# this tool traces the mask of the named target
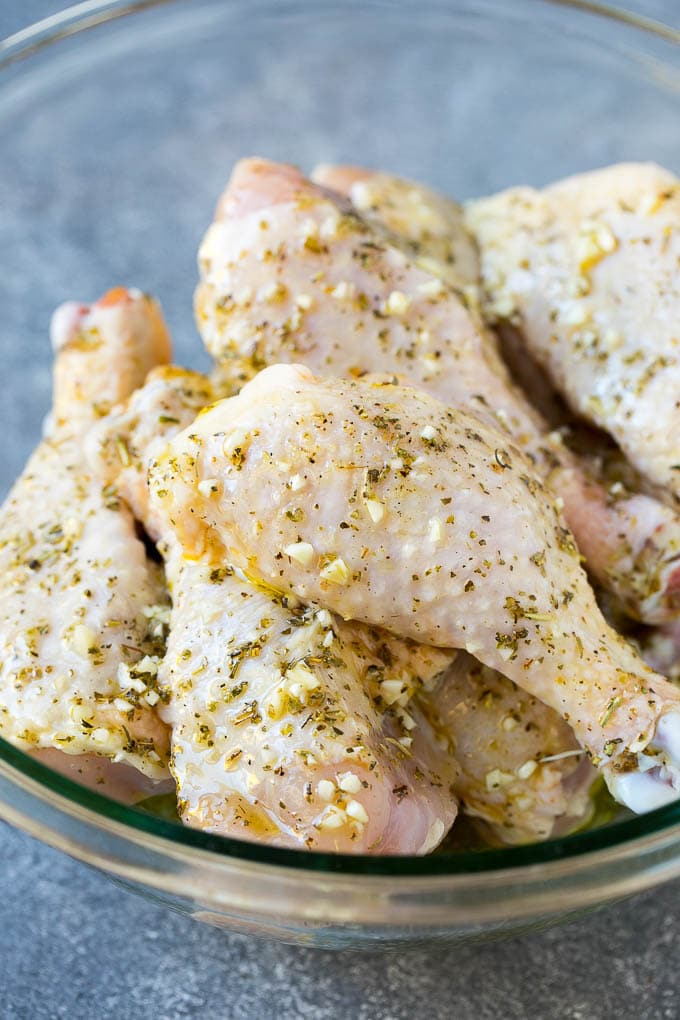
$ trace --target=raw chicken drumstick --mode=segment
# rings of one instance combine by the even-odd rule
[[[454,786],[462,812],[482,821],[484,831],[496,841],[511,844],[534,842],[565,833],[586,822],[593,809],[590,792],[597,774],[577,742],[572,730],[556,712],[516,686],[513,682],[461,651],[452,665],[428,690],[415,696],[436,730],[449,742],[460,771]]]
[[[463,206],[419,183],[390,174],[354,166],[322,165],[313,170],[311,180],[349,198],[354,208],[364,220],[387,235],[390,243],[400,248],[421,268],[440,278],[459,295],[484,336],[486,355],[493,363],[500,345],[503,359],[528,400],[542,417],[541,430],[546,432],[564,424],[573,419],[542,370],[512,334],[492,333],[484,322],[481,309],[481,272],[476,242],[465,227]]]
[[[470,278],[472,253],[468,244],[447,250],[439,235],[459,226],[459,217],[452,212],[428,247],[434,254],[422,268],[422,255],[413,260],[343,204],[343,199],[309,183],[294,168],[252,160],[238,164],[200,249],[201,282],[196,295],[197,325],[230,390],[268,363],[298,361],[323,374],[356,377],[368,371],[396,372],[448,404],[491,411],[505,424],[564,501],[565,513],[590,568],[604,586],[613,589],[633,613],[652,623],[675,613],[680,574],[675,559],[680,552],[680,522],[675,512],[645,495],[621,496],[614,501],[602,487],[586,476],[556,436],[547,435],[544,423],[513,386],[493,340],[483,328],[475,311],[475,288],[462,282]],[[446,282],[458,281],[455,292],[441,280],[441,265],[450,267]],[[408,244],[417,244],[418,230],[414,226]],[[390,219],[393,237],[400,222]]]
[[[294,632],[298,650],[304,652],[327,639],[331,625],[350,649],[350,661],[364,657],[363,684],[378,705],[418,724],[400,736],[403,749],[432,758],[430,720],[449,763],[437,766],[456,798],[461,797],[466,811],[482,819],[502,843],[545,838],[584,819],[589,807],[587,795],[594,775],[590,765],[573,754],[577,746],[572,731],[551,710],[518,691],[515,685],[459,653],[453,666],[438,678],[452,656],[414,647],[382,632],[380,638],[360,624],[334,621],[330,614],[300,607],[290,609],[298,622]],[[173,564],[175,611],[168,654],[160,673],[169,694],[169,706],[162,713],[173,726],[174,765],[184,820],[193,825],[244,835],[244,819],[261,820],[260,838],[283,841],[280,809],[272,817],[254,805],[253,792],[235,770],[252,770],[253,746],[234,761],[229,782],[224,779],[222,758],[213,748],[192,746],[197,712],[211,731],[240,711],[247,694],[231,703],[228,696],[213,697],[205,684],[186,685],[195,667],[186,658],[186,649],[194,649],[192,658],[200,665],[206,645],[210,667],[223,668],[224,653],[218,642],[229,643],[235,628],[235,611],[246,627],[249,619],[282,618],[281,600],[222,569],[179,559],[176,548],[164,547]],[[146,465],[167,440],[188,424],[211,399],[210,384],[200,375],[165,366],[152,372],[147,384],[92,431],[91,450],[108,482],[115,482],[149,532],[159,539],[163,528],[148,507]],[[291,658],[288,635],[270,633],[263,652],[239,666],[239,686],[249,674],[251,691],[262,686],[268,657]],[[430,839],[447,828],[453,816],[451,803],[443,805]],[[347,668],[336,661],[333,669],[340,676],[322,675],[330,693],[344,680]],[[353,694],[357,705],[373,722],[382,725],[363,694]],[[366,658],[367,650],[381,645],[391,664]],[[231,726],[225,729],[236,741],[232,754],[246,736]],[[117,452],[122,441],[129,455],[123,467]],[[271,769],[268,779],[274,796],[278,773]],[[290,837],[299,841],[305,836],[298,822]],[[308,825],[310,845],[318,845],[318,833]],[[289,734],[288,743],[300,736],[296,728]],[[415,732],[425,717],[424,732]],[[249,832],[257,836],[257,823]]]
[[[181,817],[189,826],[279,845],[358,853],[427,853],[437,845],[452,825],[458,808],[453,788],[458,772],[455,759],[413,699],[415,690],[436,679],[450,663],[454,653],[407,642],[362,624],[342,622],[329,613],[252,583],[243,573],[204,557],[186,559],[174,537],[174,524],[163,506],[149,506],[145,472],[157,449],[194,418],[211,397],[209,381],[196,374],[169,366],[153,372],[146,384],[92,432],[89,454],[109,482],[114,482],[162,549],[173,603],[167,652],[157,678],[167,702],[160,711],[172,731],[172,766]],[[116,451],[122,442],[129,456],[122,466]]]
[[[53,412],[48,434],[35,451],[0,511],[0,734],[24,750],[52,749],[42,755],[50,765],[127,797],[131,773],[115,773],[87,757],[92,752],[131,765],[153,779],[167,777],[167,730],[156,714],[157,693],[155,681],[161,633],[158,620],[165,598],[160,570],[147,560],[145,546],[136,535],[134,519],[113,490],[104,489],[85,462],[82,437],[94,420],[141,383],[151,367],[169,356],[169,339],[157,304],[139,292],[113,290],[91,307],[69,304],[56,311],[51,328],[56,357]],[[56,752],[83,756],[69,769]]]
[[[255,585],[227,567],[216,567],[203,560],[188,562],[177,549],[168,556],[167,569],[174,599],[167,655],[160,676],[170,698],[164,717],[172,727],[173,766],[182,818],[188,825],[275,844],[344,852],[422,854],[435,848],[454,821],[458,806],[452,789],[457,765],[415,704],[401,710],[399,700],[451,660],[449,655],[414,645],[410,654],[408,646],[379,631],[333,618],[329,612],[305,606]]]
[[[489,318],[511,321],[574,409],[609,432],[641,473],[676,497],[680,496],[680,349],[677,330],[680,311],[680,182],[673,174],[653,164],[630,163],[575,176],[544,189],[516,188],[470,204],[466,221],[479,242]]]
[[[174,523],[174,534],[188,556],[233,564],[261,582],[337,613],[432,645],[461,647],[501,672],[564,716],[616,796],[636,811],[675,799],[680,782],[680,691],[650,670],[602,618],[579,562],[578,552],[550,496],[504,431],[468,412],[451,410],[420,391],[383,382],[319,380],[301,366],[275,366],[262,372],[235,397],[212,406],[160,453],[151,471],[152,498]]]

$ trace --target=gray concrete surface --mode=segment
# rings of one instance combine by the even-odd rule
[[[202,926],[114,886],[106,878],[0,824],[0,1020],[96,1020],[202,1018],[209,1020],[299,1020],[447,1020],[608,1020],[612,1017],[657,1020],[679,1017],[680,881],[647,893],[561,928],[484,946],[476,945],[452,951],[405,951],[393,956],[332,954],[246,939]],[[39,413],[47,406],[49,365],[39,337],[50,305],[71,293],[91,295],[118,269],[115,247],[103,226],[87,224],[89,195],[66,195],[63,208],[40,207],[35,236],[14,253],[2,247],[3,236],[12,237],[15,211],[1,204],[3,182],[24,175],[26,203],[39,193],[41,145],[29,139],[37,164],[19,166],[17,153],[0,151],[0,294],[5,302],[18,295],[31,265],[42,274],[30,301],[11,305],[11,329],[25,331],[26,345],[11,342],[2,352],[3,362],[21,385],[3,386],[2,426],[10,430],[2,471],[2,486],[10,480],[37,434]],[[0,37],[62,6],[45,0],[1,0]],[[160,268],[150,284],[162,294],[178,332],[190,328],[185,294],[174,298],[171,279]],[[630,7],[680,25],[678,0],[638,0]],[[66,191],[74,169],[62,151],[51,173]],[[47,153],[59,127],[48,116],[35,127]],[[189,239],[206,216],[202,207],[194,219],[178,220],[177,230]],[[84,267],[82,253],[108,246],[108,258]],[[147,224],[140,206],[134,223],[122,223],[141,240]],[[126,204],[125,181],[112,176],[105,185]],[[215,194],[217,177],[206,186],[206,196]],[[172,97],[173,68],[168,68],[168,94]],[[84,212],[80,219],[69,218],[76,206]],[[668,133],[677,132],[677,117],[668,124]],[[626,96],[617,96],[621,109],[626,107]]]

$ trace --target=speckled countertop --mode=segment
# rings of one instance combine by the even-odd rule
[[[471,1020],[608,1020],[613,1017],[653,1020],[679,1017],[680,882],[672,883],[557,929],[482,946],[473,945],[455,950],[411,950],[392,955],[326,953],[233,936],[198,924],[118,888],[102,876],[0,823],[0,1017],[4,1020],[115,1020],[140,1017],[168,1020],[181,1017],[296,1020],[409,1020],[413,1018]],[[4,0],[0,5],[0,37],[63,6],[49,0]],[[631,6],[644,13],[680,24],[678,0],[639,0]]]

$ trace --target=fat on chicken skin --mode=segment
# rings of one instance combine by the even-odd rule
[[[645,665],[634,650],[602,618],[552,494],[541,485],[530,464],[501,429],[466,411],[453,411],[421,391],[381,381],[318,380],[304,367],[281,365],[264,370],[234,398],[214,404],[160,453],[150,471],[152,497],[174,522],[174,533],[188,557],[225,560],[266,584],[339,614],[432,645],[464,648],[563,715],[616,796],[636,811],[677,799],[679,783],[680,691]]]
[[[95,754],[133,767],[152,779],[167,778],[168,732],[156,711],[156,672],[164,637],[159,619],[165,600],[161,571],[147,559],[144,543],[137,536],[132,515],[113,490],[104,487],[86,463],[83,434],[94,421],[144,380],[148,368],[169,355],[169,339],[157,304],[138,292],[116,289],[90,307],[71,303],[58,309],[52,321],[52,339],[56,355],[53,411],[46,434],[9,494],[0,513],[0,735],[102,791],[129,798],[129,776],[96,764]],[[56,755],[80,756],[72,767]]]
[[[457,245],[445,235],[461,237],[460,208],[423,190],[396,215],[404,188],[383,175],[360,193],[360,206],[372,203],[366,223],[343,197],[309,183],[296,169],[256,159],[238,164],[200,249],[201,282],[195,295],[197,325],[207,347],[217,360],[224,396],[268,363],[297,361],[320,373],[354,378],[371,371],[394,372],[447,403],[493,413],[508,429],[565,502],[565,514],[593,573],[625,603],[631,613],[650,622],[661,622],[676,613],[680,575],[676,559],[680,551],[680,523],[676,512],[646,495],[634,494],[612,500],[602,486],[588,476],[512,384],[493,337],[483,326],[478,312],[472,242],[467,235]],[[374,228],[380,213],[375,197],[377,189],[390,194],[381,207],[387,231]],[[404,238],[404,221],[412,225]]]

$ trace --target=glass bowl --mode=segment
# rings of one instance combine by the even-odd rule
[[[384,0],[317,2],[89,0],[0,43],[0,339],[3,357],[0,422],[4,438],[0,485],[6,490],[39,437],[41,416],[48,408],[51,364],[46,336],[50,310],[65,298],[91,299],[114,284],[137,285],[160,296],[176,339],[178,361],[206,365],[191,320],[197,244],[235,159],[253,153],[311,166],[320,161],[363,162],[424,180],[462,199],[520,182],[540,184],[564,174],[623,159],[653,159],[680,171],[680,136],[676,130],[680,84],[680,32],[590,3],[531,0],[429,0],[415,4]],[[268,848],[192,831],[84,789],[0,740],[0,817],[146,894],[219,926],[327,947],[392,946],[412,941],[477,939],[554,921],[680,874],[680,804],[544,844],[520,848],[441,854],[422,859],[344,857]]]

